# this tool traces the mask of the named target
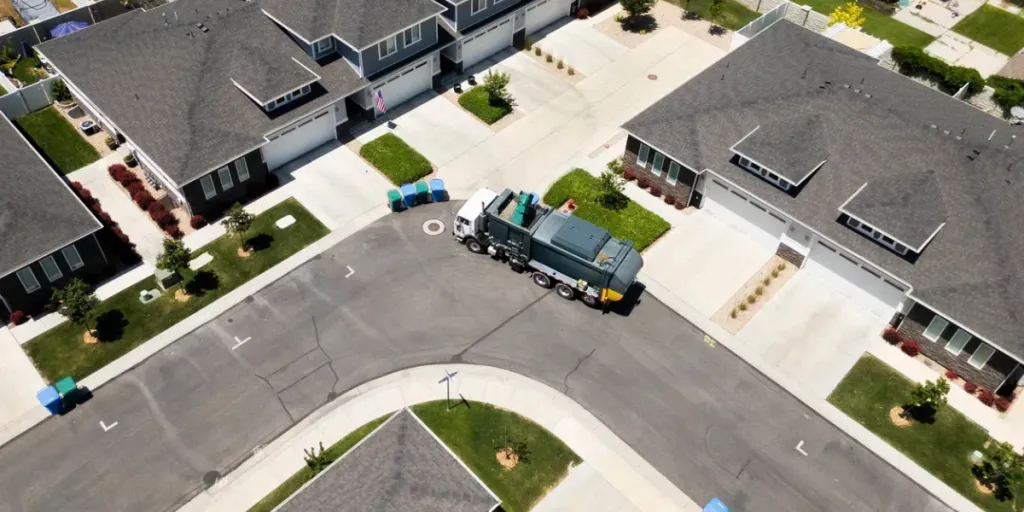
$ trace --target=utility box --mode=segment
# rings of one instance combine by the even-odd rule
[[[161,289],[165,291],[177,284],[181,281],[181,277],[176,273],[159,268],[155,270],[154,275]]]

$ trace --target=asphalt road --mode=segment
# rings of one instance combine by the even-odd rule
[[[158,511],[175,509],[304,416],[360,383],[410,366],[453,361],[497,366],[519,372],[565,392],[592,412],[694,500],[702,503],[717,495],[737,511],[935,511],[947,509],[910,480],[832,426],[724,348],[706,345],[701,332],[648,294],[631,310],[606,314],[560,298],[487,257],[471,254],[450,238],[452,203],[422,207],[378,221],[172,345],[140,366],[97,390],[93,399],[65,417],[51,419],[0,449],[0,511]],[[441,218],[447,229],[441,236],[426,236],[420,225],[429,218]],[[794,449],[801,440],[807,457]]]

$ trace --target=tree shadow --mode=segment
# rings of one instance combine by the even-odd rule
[[[1012,483],[1004,476],[999,474],[990,462],[982,462],[972,466],[971,471],[974,477],[983,485],[992,491],[992,495],[999,501],[1003,502],[1012,500],[1014,496]]]
[[[629,200],[625,194],[620,192],[616,192],[614,193],[606,193],[601,196],[601,202],[605,208],[615,211],[620,211],[628,206]]]
[[[211,291],[216,290],[219,286],[219,277],[213,272],[209,270],[202,270],[197,273],[189,282],[185,284],[185,290],[188,295],[196,297],[201,297]]]
[[[119,310],[115,309],[104,312],[96,318],[96,329],[95,327],[96,338],[101,342],[113,342],[121,339],[124,333],[124,329],[129,323],[126,316]]]
[[[258,252],[270,248],[274,239],[271,235],[264,233],[260,233],[246,240],[245,245],[247,249]]]
[[[621,28],[625,31],[633,33],[638,33],[642,32],[649,33],[657,29],[659,25],[656,19],[650,14],[637,15],[639,16],[627,17],[621,24]]]
[[[936,411],[933,407],[929,406],[913,407],[915,406],[904,406],[904,410],[906,415],[916,422],[924,424],[933,424],[935,421]]]

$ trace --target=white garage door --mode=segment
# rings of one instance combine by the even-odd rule
[[[906,294],[904,288],[855,256],[843,252],[834,246],[820,242],[815,243],[804,266],[804,270],[826,282],[829,286],[865,308],[873,314],[887,321],[899,306]]]
[[[526,9],[526,35],[529,35],[549,25],[562,17],[568,16],[568,2],[561,0],[543,0]]]
[[[463,43],[463,67],[467,68],[488,57],[502,49],[512,44],[513,30],[512,17],[466,39]]]
[[[705,188],[705,199],[704,208],[720,219],[749,236],[759,243],[774,252],[778,247],[780,238],[786,228],[787,224],[784,217],[751,198],[719,181],[711,178]]]
[[[325,143],[336,138],[336,131],[332,107],[285,130],[268,138],[269,142],[262,147],[263,156],[269,169],[274,170]]]
[[[392,109],[411,98],[431,88],[431,71],[430,60],[428,59],[403,70],[389,78],[385,81],[374,85],[371,98],[375,98],[377,90],[382,89],[387,109]],[[379,114],[378,110],[373,110]]]

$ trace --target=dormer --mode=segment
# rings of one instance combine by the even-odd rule
[[[327,57],[335,52],[336,43],[333,35],[327,36],[313,42],[310,47],[311,56],[314,60],[318,60]]]
[[[786,192],[793,193],[825,163],[828,155],[827,142],[824,137],[824,127],[819,116],[814,115],[772,122],[757,126],[730,148],[740,166]]]
[[[252,100],[267,112],[272,112],[312,92],[314,84],[319,81],[321,77],[294,58],[277,59],[254,52],[250,52],[236,57],[231,75],[232,83]]]
[[[848,226],[901,256],[920,254],[946,223],[947,213],[932,170],[875,180],[862,185],[839,209],[842,221]]]

